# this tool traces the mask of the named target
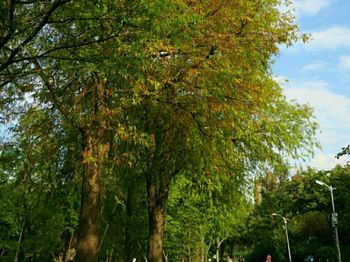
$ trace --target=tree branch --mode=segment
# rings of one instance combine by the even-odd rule
[[[54,103],[57,107],[61,114],[67,119],[75,126],[73,122],[69,116],[69,113],[64,104],[59,98],[56,94],[53,88],[53,84],[51,83],[50,82],[48,78],[43,74],[43,70],[39,62],[40,61],[35,60],[34,63],[36,67],[38,70],[40,78],[42,79],[45,85],[49,91],[52,99]]]
[[[208,18],[215,15],[217,12],[221,10],[224,5],[225,1],[226,0],[222,0],[219,6],[210,12],[205,15],[205,18]]]
[[[0,51],[4,46],[11,38],[14,33],[14,13],[15,9],[14,2],[13,0],[10,0],[9,11],[9,30],[6,36],[2,38],[0,38]]]
[[[72,0],[57,0],[55,1],[54,1],[49,10],[44,14],[42,19],[39,23],[29,35],[24,39],[22,43],[21,43],[14,49],[12,51],[6,62],[1,65],[0,68],[0,72],[1,72],[16,61],[13,59],[15,58],[17,54],[21,51],[21,49],[36,37],[36,36],[48,22],[50,17],[51,17],[56,10],[58,8],[62,5],[67,3],[71,1]],[[1,46],[0,44],[0,49],[2,48],[5,43],[4,42]],[[13,1],[10,2],[14,3]]]
[[[18,0],[13,2],[16,4],[31,4],[37,2],[37,0],[32,0],[24,1]]]
[[[25,61],[36,60],[42,58],[47,57],[48,54],[61,50],[70,49],[87,46],[90,45],[107,41],[117,37],[121,33],[122,29],[121,29],[116,33],[108,36],[104,38],[91,41],[89,41],[73,45],[69,45],[59,46],[46,51],[40,54],[34,56],[22,57],[23,58],[13,60],[12,63],[22,62]],[[62,58],[62,60],[76,60],[73,58]],[[57,59],[58,59],[58,57],[52,57],[50,58]]]

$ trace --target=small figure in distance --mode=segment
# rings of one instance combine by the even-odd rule
[[[244,260],[242,256],[239,256],[238,262],[244,262]]]
[[[231,257],[229,256],[227,256],[227,262],[233,262]]]
[[[272,262],[272,258],[270,254],[268,254],[266,260],[266,262]]]

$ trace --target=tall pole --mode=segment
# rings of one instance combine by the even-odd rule
[[[282,218],[284,223],[284,227],[286,236],[287,247],[288,251],[289,262],[292,262],[290,247],[288,232],[288,228],[287,225],[288,219],[284,217],[283,216],[276,213],[273,213],[272,216],[278,216]]]
[[[341,262],[341,254],[339,241],[338,232],[338,228],[337,230],[338,224],[338,220],[337,213],[335,211],[335,207],[333,193],[334,188],[331,186],[329,186],[329,189],[331,193],[332,211],[333,211],[332,216],[332,224],[334,228],[335,232],[335,240],[337,249],[338,257],[338,261]]]
[[[286,236],[287,246],[288,250],[289,262],[292,262],[290,247],[288,234],[287,219],[284,217],[282,217],[284,221],[285,230]]]
[[[335,242],[337,250],[338,258],[338,262],[341,262],[341,254],[339,241],[338,232],[338,228],[337,230],[338,224],[338,216],[336,212],[335,211],[335,207],[333,193],[334,188],[332,186],[318,180],[316,180],[316,182],[317,184],[325,186],[330,191],[331,195],[332,213],[332,226],[334,227],[335,235]]]

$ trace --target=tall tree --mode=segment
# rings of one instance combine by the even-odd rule
[[[147,64],[160,54],[159,43],[166,33],[166,28],[173,27],[165,21],[162,27],[154,27],[156,21],[160,21],[170,13],[175,4],[156,1],[150,4],[137,1],[125,1],[117,2],[112,1],[101,3],[97,5],[79,2],[71,3],[68,9],[63,9],[50,19],[50,23],[38,38],[37,45],[24,49],[30,54],[29,65],[32,74],[18,82],[14,81],[5,86],[5,98],[9,100],[7,104],[9,113],[13,109],[9,104],[16,105],[19,97],[23,97],[29,92],[40,110],[52,109],[60,113],[59,121],[68,129],[78,130],[81,143],[82,196],[79,234],[78,241],[78,260],[85,261],[96,261],[99,243],[99,227],[101,204],[100,200],[101,192],[101,178],[105,164],[105,159],[109,150],[110,137],[113,137],[113,132],[119,135],[118,114],[140,100],[142,92],[145,71],[142,66],[147,68]],[[53,47],[52,51],[41,53],[42,49],[46,49]],[[118,39],[114,41],[106,42],[107,39]],[[175,27],[175,31],[179,32],[179,28]]]
[[[270,70],[271,59],[278,51],[278,44],[289,44],[296,39],[296,28],[290,16],[279,13],[277,0],[259,1],[154,1],[136,1],[100,1],[96,4],[84,1],[71,2],[50,17],[46,27],[37,36],[35,44],[24,48],[18,61],[12,60],[13,70],[20,68],[20,61],[28,61],[28,73],[18,81],[4,75],[4,101],[18,110],[18,100],[29,93],[40,110],[59,112],[58,123],[67,130],[75,130],[80,144],[82,183],[81,206],[78,243],[78,261],[97,261],[100,238],[99,229],[101,206],[102,179],[106,173],[106,161],[111,149],[122,139],[138,144],[135,150],[147,183],[149,218],[149,261],[161,261],[167,200],[171,181],[178,173],[193,171],[196,175],[233,174],[235,178],[246,175],[249,171],[277,167],[284,162],[284,156],[296,157],[299,149],[312,147],[315,124],[311,118],[311,111],[306,107],[287,103],[278,85],[273,81]],[[6,61],[13,59],[10,52],[6,57]],[[23,5],[29,8],[37,6]]]
[[[283,95],[281,89],[271,76],[270,67],[272,56],[278,52],[277,44],[289,44],[296,39],[296,28],[288,14],[281,14],[277,7],[278,1],[251,1],[223,2],[219,1],[201,2],[192,1],[183,4],[189,15],[197,18],[195,22],[188,23],[183,31],[190,34],[191,39],[184,39],[180,42],[170,42],[176,35],[169,34],[169,43],[163,47],[165,58],[152,60],[154,66],[148,69],[145,90],[151,90],[133,116],[132,121],[138,120],[137,127],[153,139],[154,146],[146,149],[143,160],[147,167],[144,172],[147,180],[150,230],[149,261],[161,261],[167,197],[171,180],[181,171],[194,170],[200,174],[208,172],[231,173],[244,175],[255,170],[281,167],[285,161],[285,156],[298,157],[298,149],[305,148],[308,152],[315,144],[312,138],[316,127],[309,108],[295,104],[289,104]]]

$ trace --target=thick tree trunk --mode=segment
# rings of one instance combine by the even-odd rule
[[[78,240],[78,251],[77,262],[98,262],[99,233],[99,229],[101,206],[101,165],[99,165],[99,151],[97,138],[92,135],[85,134],[83,138],[84,152],[82,185],[80,218]]]
[[[102,82],[98,81],[96,84],[95,95],[95,105],[94,120],[89,123],[82,131],[83,157],[83,174],[82,181],[81,204],[78,238],[77,257],[77,262],[98,262],[99,240],[99,228],[101,216],[101,178],[104,162],[109,149],[109,144],[105,142],[107,135],[105,131],[105,126],[104,115],[105,111],[104,104],[104,91]]]
[[[166,176],[162,177],[159,186],[159,190],[157,187],[156,178],[156,174],[149,174],[147,179],[148,201],[149,225],[149,232],[148,255],[148,262],[162,262],[163,250],[164,231],[165,227],[166,208],[166,202],[168,195],[170,177]]]
[[[162,261],[163,251],[163,241],[164,233],[165,217],[165,213],[162,209],[157,207],[155,210],[150,211],[149,217],[150,215],[149,230],[150,230],[149,237],[149,262],[160,262]]]
[[[148,151],[148,155],[146,180],[147,194],[149,226],[148,253],[148,262],[163,262],[163,247],[166,213],[166,205],[168,198],[169,188],[171,180],[179,171],[178,165],[168,165],[170,159],[174,157],[167,151],[167,147],[163,145],[171,137],[171,133],[157,119],[157,113],[159,109],[154,107],[150,101],[146,105],[145,111],[147,116],[145,128],[154,140],[154,147]]]

